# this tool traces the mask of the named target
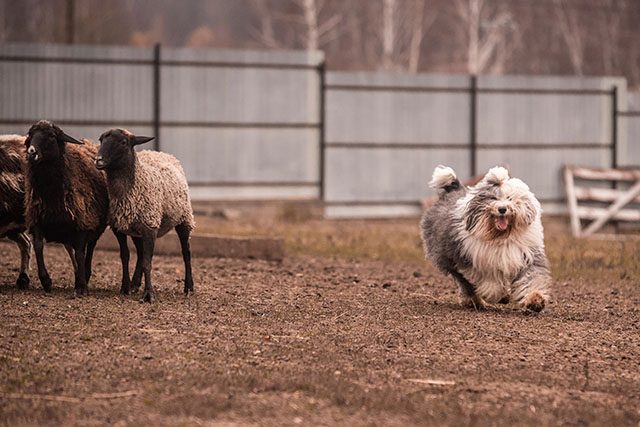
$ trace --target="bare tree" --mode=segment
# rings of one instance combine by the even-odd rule
[[[380,63],[381,36],[380,27],[380,2],[372,2],[368,0],[352,0],[348,8],[344,8],[342,12],[343,17],[340,26],[339,37],[331,44],[327,45],[327,60],[346,68],[369,69],[376,69]]]
[[[560,31],[567,47],[572,66],[575,74],[582,75],[584,70],[584,64],[585,44],[583,34],[583,30],[578,19],[576,8],[571,8],[565,4],[564,0],[554,0],[555,11]]]
[[[394,62],[393,57],[395,46],[395,16],[397,12],[397,0],[383,0],[382,33],[382,46],[383,50],[382,61],[382,67],[386,70],[393,68]]]
[[[304,19],[305,30],[306,36],[303,36],[303,44],[307,50],[316,50],[339,36],[340,31],[338,27],[342,20],[342,2],[337,2],[331,3],[326,0],[294,0],[294,2],[302,12]]]
[[[65,42],[68,44],[73,44],[75,37],[75,0],[65,0]]]
[[[467,41],[467,67],[469,73],[476,74],[485,71],[491,66],[491,72],[503,72],[505,62],[512,51],[513,45],[508,37],[509,33],[515,30],[516,26],[513,16],[504,4],[489,4],[483,0],[454,0],[457,14],[462,24],[459,31]]]
[[[306,41],[305,45],[308,50],[317,50],[319,47],[319,42],[320,34],[318,24],[318,12],[316,0],[302,0],[298,6],[302,8],[305,24],[307,29],[306,34]]]
[[[338,6],[340,2],[331,3],[326,0],[291,0],[287,3],[281,3],[276,4],[267,0],[253,0],[252,4],[260,21],[260,28],[257,34],[257,39],[266,46],[274,48],[285,47],[293,48],[281,37],[285,33],[293,31],[301,46],[308,50],[316,50],[337,37],[339,32],[338,25],[342,19],[341,10]],[[277,32],[278,27],[281,31]]]
[[[259,21],[259,28],[257,31],[253,31],[254,35],[259,43],[269,48],[278,48],[282,47],[275,37],[274,26],[274,15],[273,11],[268,4],[268,0],[252,0],[252,6],[255,10]]]
[[[433,23],[437,13],[435,8],[426,9],[426,0],[406,0],[401,4],[396,0],[382,0],[382,57],[381,64],[383,69],[390,70],[406,69],[414,74],[418,70],[422,49],[422,43],[426,34]]]
[[[604,73],[608,75],[614,74],[619,67],[620,63],[621,31],[621,25],[622,17],[626,15],[628,5],[626,0],[606,0],[603,2],[605,6],[600,11],[601,19],[599,27],[599,44],[601,48]]]
[[[424,18],[425,0],[415,0],[415,11],[414,22],[410,44],[408,70],[409,72],[416,73],[418,69],[420,58],[422,43],[424,36]]]
[[[5,3],[4,2],[0,2],[0,41],[6,41],[8,38],[8,34],[9,34],[7,22],[8,21],[7,16],[8,15],[6,11],[7,8]]]
[[[636,91],[640,91],[640,49],[637,44],[634,44],[630,51],[628,56],[630,65],[629,70],[629,86],[632,90]]]

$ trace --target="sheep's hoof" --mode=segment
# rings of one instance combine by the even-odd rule
[[[188,294],[194,292],[194,288],[192,283],[191,285],[185,285],[184,290],[185,297],[186,296],[190,295]]]
[[[87,296],[88,294],[88,288],[86,287],[77,287],[75,290],[76,296],[79,297]]]
[[[30,281],[29,276],[25,273],[20,273],[17,280],[16,284],[18,289],[28,289]]]
[[[152,303],[154,299],[154,295],[153,291],[145,289],[142,295],[142,301]]]
[[[40,278],[40,280],[44,291],[48,293],[51,292],[52,286],[52,282],[50,278],[51,277],[46,276],[48,277]]]
[[[123,284],[122,283],[120,292],[124,295],[129,295],[131,292],[131,288],[130,284],[127,285]]]

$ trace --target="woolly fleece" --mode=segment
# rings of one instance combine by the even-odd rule
[[[110,206],[108,224],[117,230],[133,236],[141,236],[143,230],[158,229],[157,237],[165,234],[177,225],[184,223],[192,230],[195,226],[187,182],[184,172],[178,160],[173,156],[165,153],[147,150],[136,153],[134,168],[134,182],[123,194],[109,181]]]

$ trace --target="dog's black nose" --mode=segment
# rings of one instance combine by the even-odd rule
[[[505,207],[499,207],[498,210],[499,213],[502,214],[506,214],[507,210],[507,208]]]

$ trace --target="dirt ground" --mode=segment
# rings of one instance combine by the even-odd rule
[[[72,268],[62,248],[47,248],[46,255],[54,286],[53,294],[44,294],[34,271],[29,291],[15,289],[19,254],[13,243],[0,242],[0,424],[10,426],[45,425],[225,425],[344,425],[353,426],[387,425],[524,426],[575,425],[639,426],[640,414],[640,275],[636,261],[640,246],[637,241],[576,241],[547,230],[547,244],[555,279],[553,303],[538,315],[507,305],[479,312],[459,307],[454,284],[421,258],[417,235],[410,237],[405,260],[390,248],[391,255],[351,253],[340,244],[367,246],[369,236],[415,232],[415,222],[313,225],[325,234],[341,257],[322,255],[299,240],[288,240],[289,254],[281,264],[256,260],[194,259],[195,295],[185,298],[182,292],[183,262],[177,257],[154,257],[154,273],[158,302],[141,305],[139,295],[119,296],[120,264],[116,252],[96,252],[89,297],[73,298]]]

